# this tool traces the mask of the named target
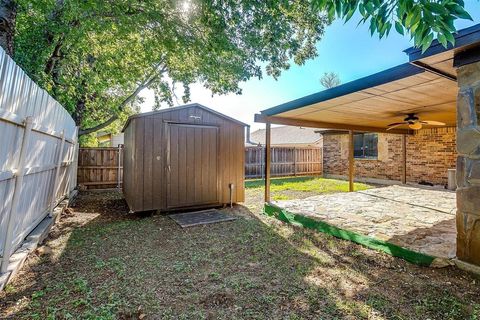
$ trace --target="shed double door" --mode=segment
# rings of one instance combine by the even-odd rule
[[[219,150],[218,145],[219,133],[218,135],[219,128],[214,126],[170,123],[167,126],[167,208],[175,208],[201,206],[219,203],[218,171],[219,167]]]

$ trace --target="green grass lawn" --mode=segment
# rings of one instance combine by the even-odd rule
[[[324,193],[345,192],[349,192],[349,182],[343,180],[327,179],[319,177],[309,176],[304,176],[300,177],[272,178],[271,183],[272,200],[286,200],[296,198],[303,198],[311,195]],[[245,182],[246,189],[262,189],[264,186],[264,179],[252,179]],[[369,189],[373,187],[366,184],[360,183],[355,183],[353,188],[357,191]]]

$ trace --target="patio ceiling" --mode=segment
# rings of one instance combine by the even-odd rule
[[[291,125],[296,125],[336,129],[384,132],[390,123],[402,121],[408,113],[416,113],[421,119],[445,122],[449,126],[456,126],[456,98],[458,89],[456,81],[456,74],[453,64],[454,53],[480,43],[480,24],[458,32],[456,36],[456,46],[446,49],[436,42],[424,53],[415,48],[410,48],[405,51],[409,56],[410,62],[360,79],[267,109],[256,115],[255,121]],[[397,133],[409,133],[408,127],[401,127],[388,132]]]

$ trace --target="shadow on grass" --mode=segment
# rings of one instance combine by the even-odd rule
[[[75,214],[65,219],[46,243],[54,249],[51,254],[29,261],[19,277],[4,296],[0,296],[0,316],[17,318],[136,319],[143,314],[152,319],[365,319],[377,316],[402,319],[417,318],[445,319],[466,318],[473,314],[479,295],[478,285],[471,284],[472,278],[454,269],[434,270],[413,266],[403,261],[371,251],[357,245],[305,229],[291,226],[252,212],[242,205],[225,211],[240,217],[237,221],[182,229],[166,216],[141,217],[127,214],[128,210],[122,198],[117,194],[97,195],[90,193],[81,196]],[[438,306],[432,299],[442,301]]]

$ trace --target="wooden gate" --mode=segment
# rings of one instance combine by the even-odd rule
[[[81,188],[96,189],[117,188],[121,187],[122,181],[123,165],[122,148],[105,147],[101,148],[79,148],[78,160],[77,183]]]
[[[215,204],[219,203],[218,172],[218,127],[201,125],[177,124],[172,123],[167,126],[167,135],[168,139],[167,150],[167,206],[170,208],[175,208]]]

